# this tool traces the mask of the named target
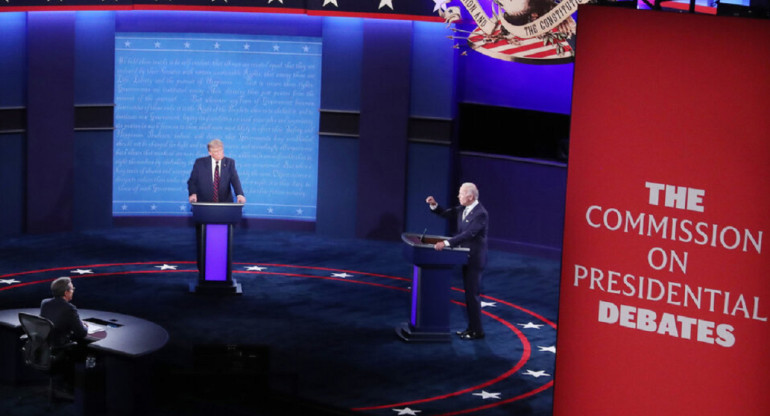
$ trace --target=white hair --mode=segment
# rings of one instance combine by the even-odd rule
[[[461,185],[461,189],[466,189],[474,198],[474,200],[478,200],[479,196],[479,192],[478,189],[474,183],[468,182],[466,182]]]

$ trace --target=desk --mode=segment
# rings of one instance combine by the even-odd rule
[[[95,355],[104,368],[105,399],[106,409],[109,414],[135,414],[147,404],[148,390],[151,384],[151,364],[149,358],[151,354],[165,346],[169,339],[167,331],[158,325],[137,317],[111,312],[83,309],[78,309],[81,320],[95,322],[105,329],[87,336],[89,354]],[[23,377],[24,365],[20,355],[21,343],[19,337],[24,333],[18,318],[20,312],[36,315],[40,312],[39,308],[0,310],[0,352],[7,352],[2,355],[2,376],[0,380],[10,384],[15,384]]]

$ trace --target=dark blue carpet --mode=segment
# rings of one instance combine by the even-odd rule
[[[403,259],[401,243],[327,238],[308,233],[270,232],[236,229],[233,276],[243,285],[243,295],[218,297],[189,294],[187,284],[196,278],[194,230],[182,228],[117,228],[103,231],[25,236],[0,242],[0,309],[34,307],[49,293],[48,282],[63,274],[74,278],[77,289],[73,303],[82,309],[110,310],[147,319],[164,327],[171,334],[169,344],[155,356],[152,414],[270,414],[453,415],[551,415],[559,272],[559,262],[493,250],[484,280],[486,339],[472,342],[454,339],[448,344],[407,344],[396,337],[394,327],[408,320],[412,266]],[[75,409],[68,403],[48,404],[39,384],[16,387],[0,386],[0,415],[74,414]],[[206,366],[196,359],[202,347],[218,348],[227,344],[256,351],[265,366],[245,375],[225,354],[213,355],[216,365]],[[453,281],[452,325],[458,330],[466,326],[459,273]],[[201,378],[216,380],[217,386],[201,386]],[[261,271],[247,271],[250,266],[264,267]],[[91,270],[86,274],[72,273],[76,269]]]

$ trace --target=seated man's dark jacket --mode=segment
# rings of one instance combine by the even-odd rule
[[[45,299],[41,303],[40,315],[52,321],[54,328],[49,338],[49,342],[54,346],[61,346],[73,341],[83,340],[88,333],[87,329],[83,324],[80,318],[76,307],[68,302],[63,297],[56,297]]]

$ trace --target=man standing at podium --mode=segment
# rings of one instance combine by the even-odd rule
[[[233,203],[233,198],[231,188],[235,191],[237,203],[245,203],[246,201],[238,174],[233,159],[225,157],[223,142],[218,139],[214,139],[207,144],[209,156],[196,159],[188,183],[188,198],[190,203],[203,202],[220,202]],[[201,271],[201,239],[202,233],[201,224],[196,224],[196,231],[198,268]]]
[[[463,183],[459,189],[458,198],[460,205],[450,208],[444,208],[438,205],[433,196],[427,197],[426,201],[433,212],[445,218],[456,217],[458,222],[457,234],[448,240],[438,242],[434,246],[436,250],[441,250],[447,247],[464,247],[469,248],[469,261],[462,269],[468,320],[468,326],[466,330],[457,332],[461,339],[470,340],[485,338],[481,320],[481,300],[480,295],[482,274],[487,262],[487,251],[488,213],[478,200],[479,194],[477,187],[472,183]]]
[[[209,156],[196,159],[188,183],[189,203],[202,202],[233,202],[232,189],[235,193],[238,204],[246,202],[240,180],[236,169],[234,160],[224,156],[223,142],[217,138],[207,143]]]

